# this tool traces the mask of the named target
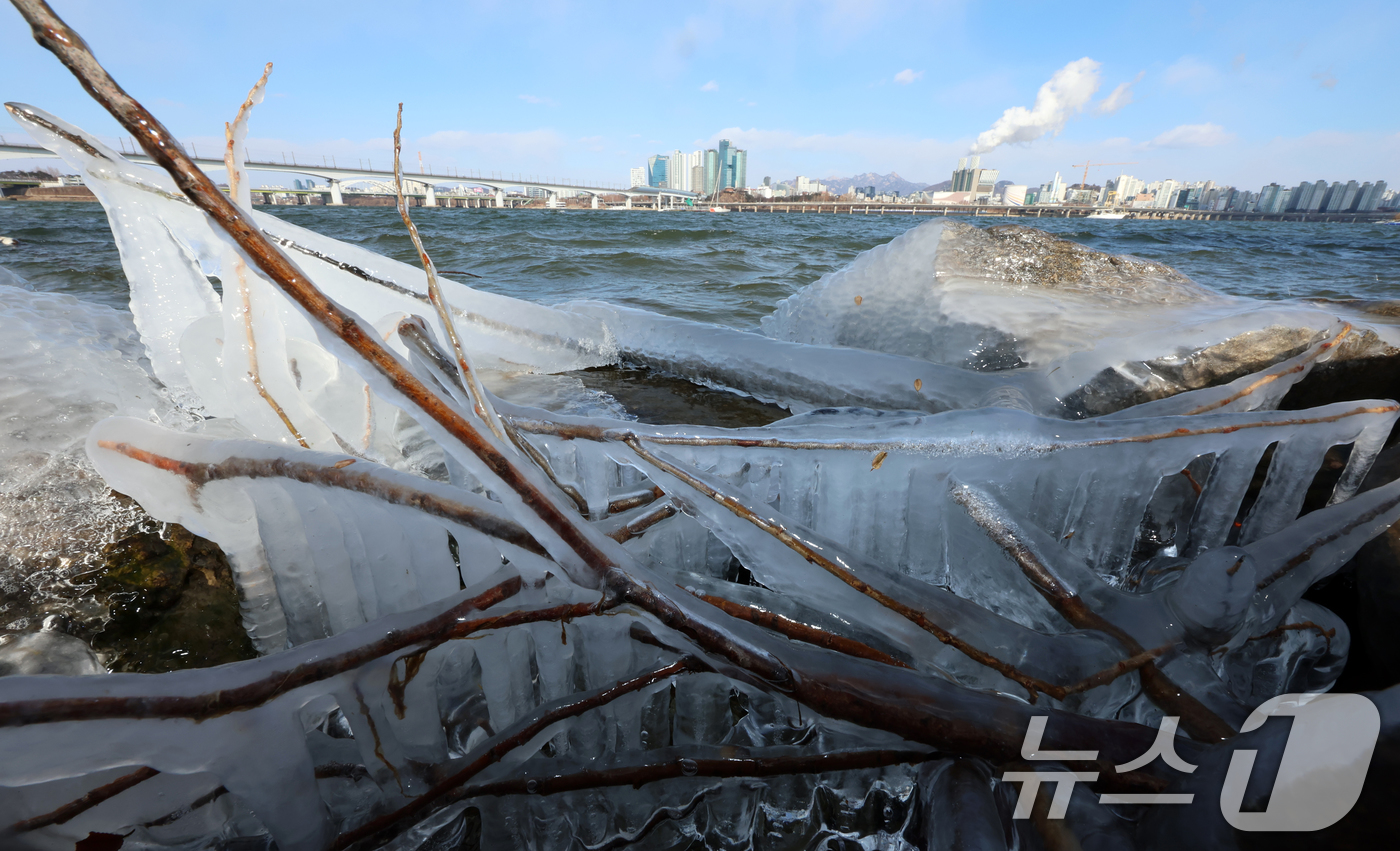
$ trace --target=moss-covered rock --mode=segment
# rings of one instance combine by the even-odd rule
[[[255,652],[241,622],[237,590],[226,557],[216,545],[177,525],[170,525],[163,536],[143,532],[112,543],[104,551],[105,567],[97,582],[97,593],[109,602],[112,618],[93,641],[94,647],[108,656],[112,671],[155,673],[212,666],[256,657]]]

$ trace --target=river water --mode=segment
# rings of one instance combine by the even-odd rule
[[[592,298],[752,330],[780,299],[928,219],[924,216],[590,211],[416,209],[413,216],[439,269],[482,276],[447,275],[482,289],[549,304],[571,299]],[[1031,224],[1100,251],[1130,254],[1169,264],[1201,283],[1224,292],[1260,298],[1395,298],[1400,291],[1400,226],[1387,224],[1104,221],[1037,219]],[[102,208],[94,203],[9,203],[0,204],[0,234],[20,239],[20,246],[0,250],[0,262],[40,288],[125,307],[126,283]],[[260,207],[297,224],[408,263],[418,260],[397,213],[389,208]],[[1006,222],[1000,219],[960,219],[987,226]]]

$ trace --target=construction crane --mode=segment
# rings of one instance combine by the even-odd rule
[[[1107,165],[1115,165],[1138,164],[1136,161],[1130,162],[1091,162],[1087,161],[1083,164],[1075,164],[1070,167],[1077,168],[1084,167],[1084,174],[1080,185],[1083,189],[1088,187],[1087,176],[1089,168]]]

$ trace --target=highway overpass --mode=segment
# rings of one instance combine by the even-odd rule
[[[437,206],[435,188],[444,184],[481,186],[493,190],[497,207],[505,206],[506,189],[515,187],[543,190],[552,197],[564,193],[582,193],[592,196],[592,207],[598,208],[598,198],[603,195],[624,195],[630,208],[636,198],[652,199],[659,208],[662,198],[683,199],[699,199],[699,193],[639,186],[626,188],[493,172],[475,172],[461,173],[454,170],[445,173],[404,174],[405,182],[421,184],[425,189],[424,206]],[[322,164],[298,162],[294,155],[281,161],[247,160],[244,167],[249,171],[287,173],[323,179],[327,184],[326,193],[329,205],[343,205],[342,186],[362,181],[393,182],[393,170],[375,170],[363,161],[356,167],[340,167],[334,158],[322,157]],[[20,142],[0,136],[0,160],[57,158],[56,154],[26,139]],[[223,160],[196,156],[190,152],[195,162],[206,172],[225,169]],[[133,153],[124,151],[115,151],[129,161],[148,165],[153,162],[143,152]]]

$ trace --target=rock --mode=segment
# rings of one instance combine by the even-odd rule
[[[97,581],[97,593],[110,601],[112,619],[94,639],[94,646],[110,656],[112,670],[153,673],[211,666],[256,657],[256,653],[243,627],[236,588],[225,556],[216,545],[176,525],[169,526],[164,537],[142,532],[109,545],[105,550],[106,568]]]
[[[1352,692],[1382,689],[1400,683],[1400,527],[1400,523],[1364,545],[1346,565],[1308,591],[1306,599],[1326,607],[1344,621],[1352,637],[1345,668],[1334,686],[1335,690]],[[1345,453],[1334,447],[1329,453],[1304,502],[1304,513],[1323,506],[1345,463]],[[1370,490],[1400,478],[1400,445],[1393,445],[1379,453],[1360,491]]]
[[[56,631],[45,630],[37,633],[0,635],[0,676],[52,674],[69,676],[101,674],[106,672],[97,655],[87,643],[78,638]]]
[[[1280,406],[1284,410],[1302,410],[1336,402],[1369,399],[1400,399],[1400,352],[1380,341],[1373,330],[1348,336],[1332,358],[1315,366],[1309,374],[1289,391]]]
[[[1342,571],[1353,570],[1356,599],[1354,623],[1349,623],[1353,636],[1353,652],[1365,666],[1368,682],[1361,684],[1362,688],[1378,688],[1400,683],[1400,523],[1365,545]],[[1400,478],[1400,446],[1393,446],[1381,453],[1363,485],[1363,489],[1370,489]]]

